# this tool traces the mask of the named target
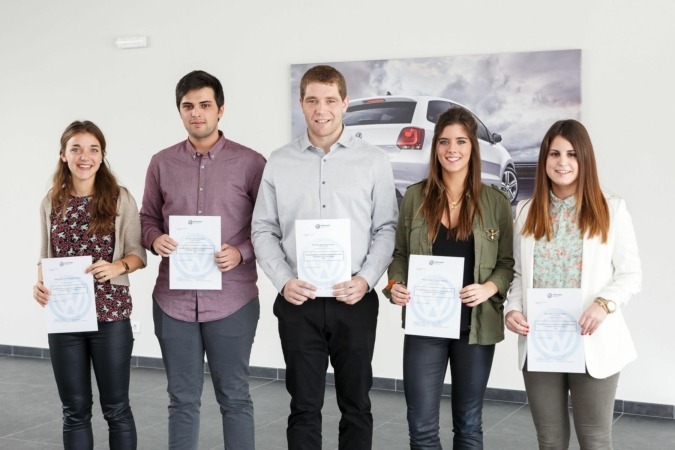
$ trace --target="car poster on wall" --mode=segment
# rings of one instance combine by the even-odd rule
[[[346,129],[355,135],[385,150],[391,158],[398,196],[402,196],[408,186],[426,177],[435,120],[443,111],[460,104],[470,110],[478,120],[483,183],[501,186],[514,203],[531,195],[534,181],[534,170],[541,141],[546,131],[555,121],[563,119],[580,119],[581,103],[581,50],[576,50],[545,51],[382,60],[295,64],[291,66],[292,132],[295,137],[306,130],[298,100],[300,80],[305,71],[317,64],[328,64],[338,69],[346,78],[350,103],[344,118]]]

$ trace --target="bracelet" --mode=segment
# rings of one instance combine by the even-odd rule
[[[399,284],[406,284],[403,282],[397,281],[393,279],[391,281],[390,279],[388,283],[385,288],[385,289],[391,291],[394,285]]]
[[[596,299],[594,302],[601,306],[604,311],[609,315],[611,313],[608,306],[604,301],[600,299]]]
[[[130,267],[127,262],[122,259],[120,261],[124,267],[125,268],[125,272],[122,274],[126,274],[130,272]]]

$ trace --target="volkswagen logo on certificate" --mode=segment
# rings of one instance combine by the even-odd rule
[[[575,317],[565,310],[559,309],[549,309],[535,318],[534,323],[534,330],[537,338],[533,339],[533,343],[541,357],[551,360],[564,360],[570,357],[578,348],[581,342],[580,335],[580,327]]]
[[[424,279],[423,284],[417,285],[411,295],[415,305],[412,311],[414,320],[433,326],[439,326],[446,323],[456,313],[460,302],[449,300],[457,298],[457,288],[445,278],[432,276]]]
[[[216,249],[214,242],[205,235],[201,234],[192,234],[184,236],[183,242],[178,246],[176,251],[175,266],[176,270],[184,277],[190,279],[201,279],[205,277],[214,270],[214,253]]]
[[[49,306],[56,320],[63,322],[74,322],[82,320],[89,311],[91,307],[92,302],[90,301],[91,295],[89,288],[85,282],[79,279],[73,279],[62,282],[52,287]]]
[[[342,246],[336,242],[329,239],[310,243],[304,247],[301,253],[302,257],[302,263],[305,270],[306,281],[311,283],[318,287],[331,287],[338,282],[345,281],[342,277],[344,272],[345,264],[351,264],[351,261],[346,261]]]

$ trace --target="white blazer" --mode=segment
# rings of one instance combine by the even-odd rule
[[[609,314],[594,333],[583,337],[584,341],[587,371],[593,378],[605,378],[618,372],[628,363],[637,357],[635,348],[620,308],[641,288],[641,267],[633,225],[625,203],[621,198],[606,195],[610,216],[610,225],[607,242],[603,245],[599,236],[589,239],[584,237],[583,244],[581,286],[585,309],[592,304],[598,296],[615,302],[617,306],[616,312]],[[518,203],[514,231],[514,245],[515,275],[507,300],[505,314],[513,310],[520,311],[527,317],[527,289],[533,287],[533,256],[535,241],[532,236],[520,236],[531,204],[529,199]],[[527,353],[526,337],[519,335],[519,368],[523,368]]]

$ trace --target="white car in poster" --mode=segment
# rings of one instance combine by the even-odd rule
[[[439,115],[454,106],[464,106],[444,98],[425,96],[388,96],[352,99],[344,116],[343,121],[348,130],[357,137],[362,139],[385,150],[389,156],[392,164],[398,197],[402,197],[407,187],[427,177],[434,126]],[[518,194],[518,181],[514,162],[508,152],[501,143],[501,135],[491,132],[475,114],[478,125],[478,136],[480,148],[483,183],[498,186],[507,193],[510,201],[514,202]]]

